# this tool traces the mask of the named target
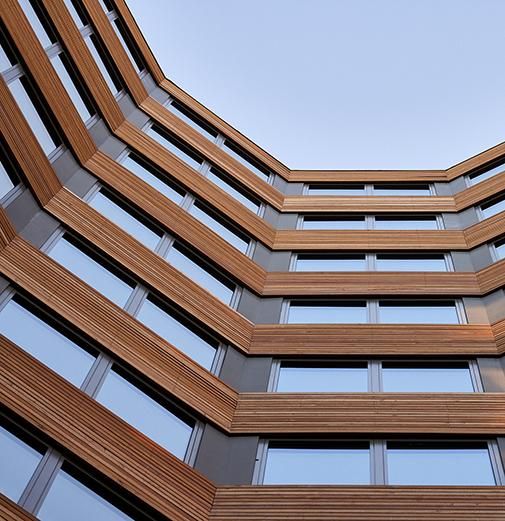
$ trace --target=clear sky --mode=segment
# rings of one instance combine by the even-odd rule
[[[505,140],[505,0],[126,0],[162,67],[166,76],[255,142],[291,168],[348,169],[445,168]]]

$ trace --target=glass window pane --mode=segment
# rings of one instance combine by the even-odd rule
[[[504,259],[505,257],[505,240],[503,240],[496,243],[495,244],[495,250],[499,259]]]
[[[330,485],[345,484],[370,484],[370,464],[369,449],[364,446],[360,448],[268,448],[264,480],[264,484],[326,484]]]
[[[176,243],[169,251],[165,258],[171,264],[178,269],[192,280],[229,305],[234,292],[234,285],[222,283],[219,279],[197,263],[196,259],[192,259],[184,253],[184,249]]]
[[[366,260],[365,255],[326,255],[298,254],[295,269],[296,271],[305,272],[317,271],[322,272],[347,271],[363,271],[367,269]]]
[[[0,426],[0,492],[15,502],[19,500],[21,495],[39,463],[42,458],[42,454]]]
[[[65,5],[78,28],[81,28],[88,23],[76,9],[74,5],[74,0],[64,0]]]
[[[120,19],[116,18],[112,23],[112,26],[115,32],[131,62],[137,73],[139,73],[146,68],[143,64],[138,52],[135,51],[130,43],[126,41],[123,34],[126,30],[123,25]]]
[[[223,224],[214,217],[202,206],[197,202],[192,205],[189,213],[207,226],[229,243],[243,253],[247,252],[249,241],[235,233],[228,227]]]
[[[366,229],[365,217],[345,217],[337,218],[304,216],[302,228],[310,230],[362,230]]]
[[[400,363],[391,363],[383,362],[382,367],[383,392],[474,392],[474,389],[469,368],[467,364],[461,364],[453,366],[448,365],[442,366],[432,365],[419,363],[417,367],[413,364],[403,365]]]
[[[379,304],[379,322],[386,323],[437,324],[458,324],[459,320],[456,307],[454,302],[422,304],[380,301]]]
[[[362,301],[357,301],[354,303],[332,303],[322,304],[300,303],[292,302],[289,308],[288,317],[288,323],[298,323],[307,324],[318,323],[322,324],[327,323],[367,323],[367,309],[366,302]]]
[[[472,185],[477,184],[483,181],[501,173],[505,171],[505,163],[504,163],[490,169],[480,173],[472,174],[469,177]]]
[[[368,372],[366,364],[342,365],[309,365],[305,366],[299,365],[281,365],[277,388],[277,392],[368,392]]]
[[[204,367],[210,369],[216,352],[217,342],[212,344],[184,325],[173,316],[149,300],[146,300],[140,310],[137,318],[156,333]]]
[[[12,53],[7,54],[4,48],[4,44],[3,44],[1,45],[0,46],[0,72],[3,72],[8,69],[12,66],[16,64],[16,61],[12,55]]]
[[[192,427],[178,417],[120,375],[112,369],[107,376],[105,381],[98,394],[97,400],[138,430],[163,447],[181,459],[184,458],[192,431]]]
[[[49,155],[58,145],[53,138],[47,128],[34,105],[26,89],[25,85],[26,79],[22,77],[8,84],[8,86],[19,107],[31,129],[35,135],[40,145],[46,154]]]
[[[176,190],[175,185],[171,184],[169,180],[164,176],[148,169],[140,159],[138,160],[130,155],[129,155],[122,161],[122,165],[138,177],[161,193],[169,199],[177,204],[180,204],[184,196],[182,192]]]
[[[161,238],[162,233],[156,233],[141,222],[127,211],[117,204],[101,190],[94,195],[88,202],[93,208],[102,214],[114,223],[123,229],[140,242],[149,248],[154,250]]]
[[[42,46],[42,47],[46,48],[53,43],[47,32],[36,13],[31,4],[30,0],[18,0],[19,4],[30,23]]]
[[[436,271],[447,271],[447,266],[445,260],[444,255],[412,255],[404,256],[392,254],[378,254],[376,260],[376,267],[377,271],[425,271],[429,272]]]
[[[6,195],[15,185],[3,163],[0,160],[0,198]]]
[[[193,153],[181,143],[179,143],[167,133],[163,131],[160,127],[154,125],[145,132],[160,144],[194,169],[198,170],[203,160]]]
[[[427,196],[431,195],[430,188],[429,184],[421,185],[407,185],[385,184],[380,185],[373,185],[373,195],[380,196]]]
[[[224,175],[212,168],[208,173],[206,177],[215,184],[221,188],[227,193],[234,198],[240,202],[249,209],[255,213],[257,213],[260,207],[260,203],[252,199],[237,187],[232,184],[228,181]]]
[[[437,219],[434,216],[409,218],[410,217],[398,217],[396,218],[384,216],[375,216],[375,229],[382,230],[434,230],[438,229]]]
[[[71,519],[73,521],[106,521],[127,520],[132,519],[66,472],[60,469],[47,495],[37,516],[41,521],[66,521]]]
[[[269,171],[264,167],[262,167],[258,164],[244,152],[241,151],[237,146],[230,142],[231,141],[226,140],[223,146],[224,150],[231,156],[245,166],[255,174],[259,177],[267,181],[269,177]]]
[[[56,72],[83,121],[87,121],[92,115],[75,84],[74,80],[70,75],[65,65],[70,66],[62,61],[66,58],[64,58],[62,52],[59,55],[55,56],[50,60]]]
[[[105,63],[99,50],[99,44],[96,36],[92,34],[84,39],[85,42],[103,77],[112,93],[114,95],[120,91],[121,87],[118,82],[113,79],[109,71],[108,65]]]
[[[20,304],[11,299],[0,313],[0,333],[41,362],[75,385],[80,386],[94,363],[95,357]]]
[[[212,140],[218,135],[217,131],[213,130],[211,127],[194,115],[188,109],[177,102],[173,101],[165,106],[179,118],[206,137],[207,139]]]
[[[308,188],[308,195],[312,195],[331,196],[329,195],[342,196],[346,195],[355,196],[361,196],[365,195],[365,185],[361,184],[310,184]]]
[[[489,203],[482,205],[481,208],[484,218],[488,218],[501,212],[505,210],[505,195],[503,195]]]
[[[55,245],[48,254],[52,258],[61,264],[66,268],[122,308],[132,292],[133,288],[110,271],[81,250],[66,239],[62,237]]]
[[[464,485],[468,486],[485,485],[495,485],[495,481],[492,468],[489,452],[486,446],[467,448],[463,447],[455,448],[426,444],[421,444],[402,447],[401,445],[388,443],[387,453],[388,483],[394,485]]]

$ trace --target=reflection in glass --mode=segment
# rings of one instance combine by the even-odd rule
[[[0,492],[15,502],[17,502],[34,472],[42,457],[40,453],[0,426]]]
[[[92,34],[84,39],[86,44],[101,73],[113,95],[117,93],[121,90],[121,86],[114,80],[109,72],[108,66],[104,61],[100,52],[99,47],[99,43],[95,35]]]
[[[255,213],[257,213],[260,207],[260,203],[253,199],[243,190],[234,183],[230,182],[225,175],[213,168],[211,168],[206,177],[215,184],[224,190],[228,194],[240,202],[249,209]]]
[[[308,230],[362,230],[366,229],[366,224],[365,217],[361,216],[331,217],[326,217],[304,216],[302,228]]]
[[[401,217],[377,216],[375,218],[375,229],[380,230],[434,230],[438,229],[438,224],[435,216]]]
[[[181,191],[177,190],[173,184],[164,176],[162,174],[158,174],[155,170],[148,169],[143,161],[129,155],[122,161],[122,165],[138,177],[172,201],[179,205],[185,195]]]
[[[361,196],[365,195],[365,184],[329,184],[313,184],[309,185],[308,191],[308,195],[316,195],[327,196],[331,195],[340,196],[348,195],[353,196]]]
[[[7,194],[11,189],[15,186],[4,165],[1,161],[0,164],[0,198]]]
[[[156,333],[204,367],[210,369],[216,352],[217,342],[207,341],[201,336],[181,323],[173,316],[149,300],[146,300],[140,310],[137,318]]]
[[[66,268],[119,306],[124,306],[133,289],[131,286],[110,271],[63,237],[54,246],[47,254]]]
[[[60,470],[51,486],[47,495],[37,516],[41,521],[66,521],[70,520],[75,521],[106,521],[127,520],[132,519],[122,512],[106,500],[63,470]]]
[[[212,140],[219,134],[214,130],[207,124],[196,116],[192,114],[192,112],[182,105],[175,101],[173,101],[167,105],[166,104],[166,108],[175,114],[179,118],[206,137],[207,139]]]
[[[277,392],[368,392],[368,371],[366,362],[361,364],[335,365],[330,364],[318,365],[305,365],[283,364],[280,369],[277,388]]]
[[[495,243],[495,250],[499,259],[504,259],[505,257],[505,239],[502,239],[502,240]]]
[[[235,159],[245,166],[255,174],[264,180],[268,180],[269,176],[269,172],[266,168],[261,166],[252,158],[246,153],[240,150],[238,146],[231,142],[227,140],[225,140],[223,147],[226,152]]]
[[[451,364],[437,365],[422,363],[403,364],[399,362],[383,362],[382,367],[382,383],[384,392],[430,392],[434,393],[443,392],[474,392],[474,388],[468,364],[464,363],[460,364]]]
[[[139,58],[138,53],[131,49],[129,43],[124,39],[123,33],[125,30],[120,19],[116,18],[112,23],[112,26],[126,53],[130,61],[138,74],[145,68],[141,61],[140,56]]]
[[[417,255],[377,254],[376,263],[376,267],[377,271],[417,271],[422,272],[447,271],[447,267],[444,256],[443,254],[435,255],[425,255],[421,254]]]
[[[475,486],[496,485],[488,449],[485,443],[475,446],[463,446],[451,448],[450,444],[394,443],[389,442],[387,448],[387,463],[388,483],[394,485],[435,485],[439,486],[448,485]]]
[[[326,272],[349,271],[363,271],[367,269],[366,259],[365,255],[353,254],[340,254],[336,255],[328,254],[298,254],[296,262],[295,270],[302,272]]]
[[[502,164],[490,169],[480,173],[476,173],[469,176],[471,184],[474,185],[501,173],[505,171],[505,163]]]
[[[11,299],[0,312],[0,333],[41,362],[75,385],[80,386],[96,358],[80,347],[68,338],[18,303]]]
[[[497,198],[481,206],[481,210],[483,214],[484,218],[488,218],[497,214],[505,210],[505,195],[502,195]]]
[[[428,184],[414,185],[416,184],[407,184],[403,185],[399,184],[379,184],[373,186],[373,195],[380,196],[431,196],[430,187]]]
[[[343,302],[325,302],[314,303],[306,302],[291,302],[289,309],[287,323],[294,323],[310,324],[314,323],[326,324],[335,323],[367,323],[367,305],[365,301]]]
[[[187,448],[192,431],[192,427],[178,417],[120,375],[115,371],[111,369],[96,399],[101,403],[134,427],[154,441],[181,459],[183,459]]]
[[[448,301],[428,303],[417,303],[393,301],[379,301],[379,322],[384,323],[399,324],[403,323],[420,324],[458,324],[459,320],[456,306],[454,301]]]
[[[268,450],[263,484],[326,484],[330,485],[345,484],[370,484],[370,462],[368,442],[355,447],[335,446],[319,447],[279,448],[270,446]]]
[[[149,248],[154,250],[161,239],[161,233],[157,233],[145,225],[128,211],[117,204],[100,189],[87,203],[115,224],[123,229],[140,242]]]

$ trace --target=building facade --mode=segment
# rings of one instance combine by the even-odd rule
[[[1,54],[0,289],[0,518],[55,520],[262,520],[505,519],[505,143],[445,170],[417,171],[291,171],[164,77],[123,0],[2,0]]]

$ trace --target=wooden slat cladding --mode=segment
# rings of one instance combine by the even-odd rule
[[[106,48],[118,70],[129,92],[136,103],[139,104],[146,99],[148,95],[146,90],[127,54],[123,48],[121,43],[115,33],[107,16],[99,4],[98,0],[81,0],[95,29],[101,37],[104,43]]]
[[[194,148],[214,165],[219,167],[229,174],[234,178],[239,180],[261,199],[270,204],[279,211],[282,207],[284,197],[282,193],[252,172],[219,147],[207,139],[189,125],[173,114],[155,100],[151,98],[147,98],[144,102],[141,107],[146,113],[163,127],[178,135],[186,142]]]
[[[462,175],[464,175],[488,163],[505,156],[505,141],[468,159],[467,159],[451,167],[446,170],[447,180],[451,180]]]
[[[301,393],[242,393],[239,398],[232,424],[232,433],[292,434],[311,433],[416,433],[453,433],[457,434],[494,435],[505,433],[505,393],[431,393],[427,394],[389,393],[370,394],[322,393],[315,394]]]
[[[162,170],[167,172],[192,192],[229,217],[231,221],[237,224],[253,237],[271,247],[275,233],[272,227],[263,220],[216,185],[201,175],[149,136],[126,121],[119,128],[117,133],[120,138],[127,143],[129,147],[148,157]]]
[[[385,181],[390,182],[428,182],[447,181],[445,170],[295,170],[290,170],[289,181],[294,182],[303,182],[307,183],[324,182],[364,182],[364,183]]]
[[[395,487],[377,486],[372,487],[356,486],[242,486],[240,487],[218,487],[209,521],[300,521],[333,521],[337,520],[354,521],[383,521],[388,520],[407,521],[503,521],[503,505],[505,501],[505,487]]]
[[[471,295],[480,295],[481,291],[475,273],[443,272],[370,272],[270,272],[266,274],[265,286],[262,295],[267,296],[324,295]],[[492,279],[491,284],[496,282]]]
[[[4,209],[0,207],[0,249],[4,247],[12,241],[15,237],[16,233],[12,224]]]
[[[410,231],[396,230],[311,230],[277,230],[273,250],[354,250],[367,251],[390,250],[418,250],[433,251],[466,250],[467,246],[463,231],[457,230]]]
[[[7,521],[36,521],[36,518],[24,510],[19,506],[13,502],[8,498],[2,494],[0,494],[0,519]]]
[[[94,152],[96,148],[86,128],[60,80],[38,40],[22,10],[16,0],[4,0],[2,4],[2,19],[21,57],[47,102],[64,134],[62,138],[66,139],[80,161],[86,161]]]
[[[53,170],[45,154],[20,110],[3,79],[0,79],[0,119],[1,131],[9,149],[23,172],[34,194],[41,204],[45,204],[61,187],[61,184]]]
[[[505,354],[505,319],[504,319],[492,324],[491,328],[494,335],[495,340],[498,354],[502,355]]]
[[[370,212],[454,212],[456,209],[453,197],[431,196],[415,196],[411,197],[401,196],[388,197],[380,196],[315,196],[307,195],[303,196],[287,196],[284,200],[282,211],[287,212],[357,212],[361,213]]]
[[[259,325],[255,326],[249,353],[253,355],[303,355],[307,356],[328,355],[336,356],[343,355],[369,356],[388,355],[408,356],[413,355],[432,355],[436,356],[455,355],[496,355],[497,351],[493,333],[489,325],[385,325],[380,324],[360,325],[339,325],[271,324]]]
[[[116,11],[120,16],[127,27],[131,35],[133,40],[136,44],[138,49],[152,76],[158,84],[164,80],[164,75],[160,66],[138,27],[126,3],[122,0],[114,0]]]
[[[136,279],[155,289],[158,293],[172,301],[232,343],[246,349],[252,334],[253,324],[227,305],[187,277],[151,250],[143,245],[70,192],[63,188],[46,206],[46,210],[116,260],[133,273]],[[202,307],[202,301],[207,304]]]
[[[172,520],[207,520],[215,490],[212,483],[132,427],[94,400],[38,362],[5,339],[0,337],[0,345],[2,352],[2,371],[0,375],[0,400],[3,405],[39,429],[64,448],[85,461],[130,492]]]
[[[240,252],[211,230],[203,225],[186,211],[165,197],[156,190],[139,179],[135,175],[107,156],[99,152],[85,165],[92,173],[106,184],[114,188],[174,234],[191,244],[197,249],[218,265],[222,266],[233,276],[252,289],[257,292],[261,291],[265,278],[264,270],[249,258]]]
[[[93,101],[99,111],[109,126],[113,129],[120,125],[124,118],[117,103],[83,39],[68,11],[63,0],[45,0],[44,4],[47,11],[59,34],[61,42],[68,51],[80,73],[81,77],[92,96]]]
[[[283,164],[216,115],[184,91],[170,80],[166,79],[160,83],[160,87],[170,94],[175,98],[190,108],[203,119],[207,121],[226,136],[236,143],[253,157],[257,159],[274,172],[288,180],[290,176],[290,170]]]
[[[505,260],[501,260],[485,268],[477,273],[477,280],[480,287],[481,294],[485,294],[500,287],[505,287]]]
[[[153,332],[58,264],[18,237],[0,252],[0,270],[5,276],[53,310],[106,349],[156,383],[162,388],[190,406],[211,421],[222,427],[229,426],[236,403],[236,392]]]
[[[480,182],[473,186],[454,195],[454,199],[458,212],[470,206],[475,205],[505,189],[505,172]]]
[[[505,212],[500,213],[488,218],[467,228],[463,232],[467,246],[467,250],[473,248],[489,241],[505,233]]]

